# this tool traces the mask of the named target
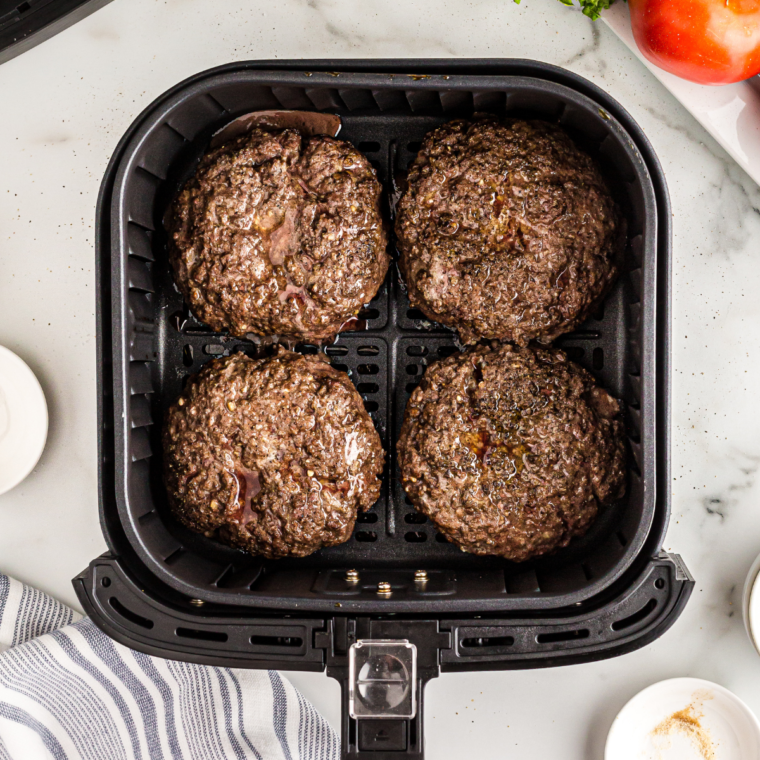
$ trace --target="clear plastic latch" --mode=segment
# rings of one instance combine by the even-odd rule
[[[415,645],[406,640],[358,640],[349,649],[349,713],[352,718],[413,718],[416,714],[416,688],[417,650]]]

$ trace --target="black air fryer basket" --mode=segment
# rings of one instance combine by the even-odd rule
[[[422,695],[424,683],[442,671],[539,667],[595,660],[633,651],[659,636],[677,619],[694,585],[679,557],[660,552],[669,517],[669,314],[670,210],[664,176],[646,137],[624,109],[600,89],[577,76],[546,64],[516,60],[478,61],[249,62],[230,65],[195,76],[166,93],[141,114],[119,144],[104,178],[97,210],[98,319],[101,522],[110,549],[74,581],[80,601],[99,626],[115,639],[138,650],[169,658],[237,667],[324,671],[341,681],[344,705],[343,754],[351,758],[422,758]],[[193,319],[172,282],[161,219],[169,201],[192,172],[215,130],[243,113],[273,108],[325,111],[342,115],[341,134],[371,159],[390,199],[396,176],[408,167],[426,131],[450,119],[479,112],[556,121],[599,162],[629,222],[623,274],[597,315],[556,343],[624,402],[630,450],[627,496],[601,514],[589,534],[554,555],[523,564],[465,554],[448,542],[408,502],[399,481],[394,449],[407,399],[430,361],[458,350],[454,334],[410,308],[394,265],[379,293],[360,315],[368,329],[344,334],[325,350],[334,366],[350,373],[390,453],[380,499],[370,512],[360,516],[350,542],[300,559],[270,560],[252,557],[185,530],[169,517],[161,477],[160,423],[165,406],[178,395],[186,378],[213,357],[240,351],[255,355],[257,345],[214,332]],[[297,350],[311,354],[320,348],[302,344]],[[390,584],[391,594],[377,592],[380,584]]]

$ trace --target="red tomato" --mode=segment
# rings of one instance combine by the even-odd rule
[[[640,50],[647,59],[661,68],[685,79],[704,84],[725,84],[746,79],[760,73],[760,0],[629,0],[633,35]]]

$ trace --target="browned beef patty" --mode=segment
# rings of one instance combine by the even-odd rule
[[[212,361],[191,378],[183,394],[168,408],[163,429],[165,480],[171,511],[187,527],[235,547],[267,557],[305,556],[320,548],[345,542],[350,537],[359,509],[368,510],[379,497],[384,454],[378,434],[348,376],[330,367],[322,356],[304,356],[281,349],[273,358],[251,359],[240,353]]]
[[[462,340],[470,344],[479,338],[504,339],[523,345],[534,339],[547,343],[573,328],[588,317],[615,279],[624,227],[614,201],[593,159],[578,149],[560,126],[536,121],[484,119],[450,122],[428,134],[408,174],[408,186],[399,203],[396,229],[401,257],[400,263],[412,304],[432,319],[459,330]]]
[[[430,518],[444,535],[467,552],[502,556],[517,562],[552,551],[586,532],[601,506],[608,505],[623,495],[625,484],[624,432],[618,402],[595,383],[591,375],[567,359],[563,351],[502,346],[494,348],[480,346],[431,365],[409,400],[397,448],[403,485],[414,506]]]
[[[256,129],[211,151],[205,156],[171,207],[167,226],[170,237],[169,255],[178,287],[196,317],[218,331],[228,330],[234,335],[276,335],[318,342],[332,337],[374,297],[388,269],[387,238],[380,210],[381,186],[369,161],[349,143],[324,136],[302,137],[297,131]]]

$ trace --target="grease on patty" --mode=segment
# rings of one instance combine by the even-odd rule
[[[380,439],[358,393],[345,373],[333,369],[322,355],[305,356],[280,349],[274,357],[253,360],[240,353],[207,363],[188,383],[184,393],[167,409],[163,431],[165,481],[171,510],[178,520],[189,528],[237,548],[268,557],[305,556],[322,547],[342,543],[350,537],[359,509],[368,510],[379,497],[384,456]]]
[[[464,550],[479,555],[498,555],[519,562],[564,546],[587,531],[600,508],[623,496],[625,485],[625,438],[618,402],[560,350],[504,347],[478,347],[432,364],[409,400],[397,448],[403,485],[414,506],[433,521],[441,533]]]
[[[309,341],[323,341],[335,335],[375,296],[388,269],[387,238],[380,210],[381,186],[369,161],[349,143],[324,136],[304,137],[294,129],[272,130],[256,127],[247,133],[208,152],[173,204],[168,215],[169,253],[177,285],[196,317],[218,331],[227,330],[234,335],[275,335]]]
[[[407,189],[399,202],[396,229],[401,256],[400,264],[408,289],[411,305],[422,310],[429,318],[458,330],[467,344],[480,338],[509,340],[525,346],[531,339],[547,343],[586,320],[604,296],[617,274],[616,262],[623,244],[624,222],[594,161],[579,149],[559,126],[537,121],[504,120],[486,117],[472,121],[455,120],[429,133],[409,171]]]

